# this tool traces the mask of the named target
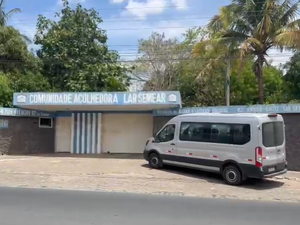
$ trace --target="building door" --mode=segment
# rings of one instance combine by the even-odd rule
[[[152,114],[103,114],[102,135],[102,149],[104,153],[110,152],[111,153],[142,153],[144,149],[146,142],[148,138],[152,137],[153,123],[153,118]]]
[[[71,149],[71,128],[72,118],[70,117],[59,117],[54,121],[56,121],[55,132],[55,152],[67,152],[69,153]]]

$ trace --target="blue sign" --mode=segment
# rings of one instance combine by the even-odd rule
[[[75,105],[145,105],[150,104],[159,105],[163,104],[181,106],[181,99],[180,92],[175,91],[173,92],[112,92],[114,93],[107,92],[91,93],[93,92],[79,93],[14,93],[14,105]]]
[[[225,107],[227,106],[213,107],[198,107],[184,108],[180,108],[164,110],[155,110],[153,113],[154,116],[174,116],[183,114],[196,113],[300,113],[300,104],[275,104],[273,105],[263,105],[241,106],[233,106]]]
[[[8,120],[0,119],[0,128],[8,128],[8,124],[9,124]]]
[[[53,115],[51,113],[38,111],[34,110],[30,110],[14,108],[0,108],[0,116],[10,116],[27,117],[53,117]]]

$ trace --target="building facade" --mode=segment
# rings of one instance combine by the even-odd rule
[[[239,113],[246,112],[269,113],[279,113],[283,115],[286,125],[287,157],[289,164],[289,169],[300,171],[300,140],[298,134],[300,130],[300,104],[264,105],[246,106],[212,107],[181,108],[181,98],[179,92],[140,92],[136,93],[124,92],[114,93],[14,93],[14,105],[19,108],[0,108],[0,154],[33,154],[56,153],[89,154],[114,153],[142,153],[146,140],[161,129],[166,122],[173,117],[180,114],[205,112],[218,113]]]

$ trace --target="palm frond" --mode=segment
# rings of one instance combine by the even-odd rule
[[[209,75],[211,70],[213,69],[215,65],[219,65],[220,62],[224,62],[224,57],[223,55],[219,55],[219,56],[213,59],[209,59],[207,64],[206,65],[201,71],[196,78],[198,80],[200,80],[204,76]]]
[[[291,4],[291,0],[286,0],[281,6],[284,11],[284,13],[280,18],[279,20],[281,24],[285,24],[290,22],[291,21],[296,19],[299,12],[299,8],[300,0],[299,0],[295,3],[292,6]]]
[[[212,32],[217,32],[223,28],[222,16],[220,15],[215,15],[209,22],[207,26],[208,30],[210,30]]]
[[[20,13],[21,11],[21,9],[19,8],[15,8],[11,10],[6,13],[5,14],[6,18],[9,19],[12,15],[16,13]]]
[[[289,49],[290,48],[294,48],[299,49],[300,47],[300,19],[298,19],[291,22],[285,26],[279,29],[276,33],[277,34],[274,38],[274,44],[277,46],[275,47],[280,47],[284,46]]]
[[[260,21],[257,25],[257,34],[263,36],[264,36],[270,33],[270,31],[272,28],[273,21],[272,20],[272,15],[274,12],[274,8],[276,7],[275,2],[275,0],[266,0],[262,9],[263,10],[262,17]]]

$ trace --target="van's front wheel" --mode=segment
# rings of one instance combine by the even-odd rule
[[[148,161],[149,161],[149,165],[153,168],[157,169],[162,168],[162,161],[160,157],[157,153],[153,153],[151,154],[150,155]]]
[[[225,167],[222,174],[223,176],[223,178],[226,184],[233,185],[240,185],[242,182],[242,175],[240,171],[236,166],[231,165],[226,167]]]

